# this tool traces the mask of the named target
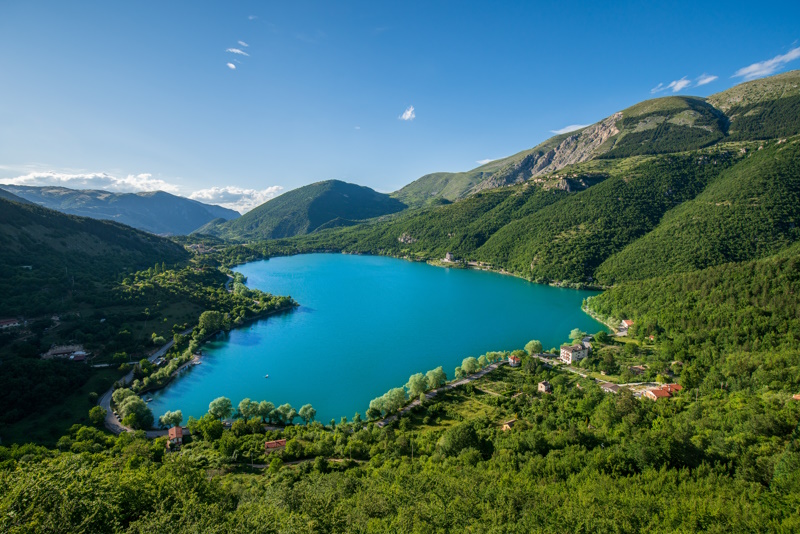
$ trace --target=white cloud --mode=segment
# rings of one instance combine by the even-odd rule
[[[242,50],[237,48],[228,48],[227,50],[226,48],[226,52],[232,53],[245,56],[249,56],[249,54]]]
[[[572,124],[574,125],[569,125],[560,129],[556,130],[551,130],[551,133],[558,134],[562,134],[578,130],[581,130],[589,126],[589,124]]]
[[[742,77],[749,80],[770,75],[774,73],[784,65],[796,59],[800,58],[800,46],[790,50],[785,54],[776,56],[771,59],[751,64],[736,71],[732,77]]]
[[[234,70],[236,69],[236,65],[235,65],[232,63],[228,62],[226,64],[229,69]]]
[[[714,75],[709,75],[705,73],[699,77],[696,82],[695,86],[702,86],[712,82],[718,79],[718,76]]]
[[[245,47],[245,48],[250,46],[245,42],[240,40],[238,41],[237,41],[239,45]]]
[[[6,184],[13,185],[44,186],[56,186],[77,189],[99,189],[115,192],[164,191],[177,194],[179,187],[162,180],[153,178],[151,174],[146,173],[118,177],[105,173],[67,173],[51,171],[34,171],[27,174],[13,178],[3,179]]]
[[[650,90],[650,94],[655,94],[666,90],[671,89],[673,93],[678,92],[690,86],[691,82],[685,76],[679,80],[675,80],[668,84],[665,87],[663,83],[659,83],[657,86]]]
[[[272,186],[262,190],[247,189],[234,186],[228,186],[224,187],[214,187],[196,191],[188,197],[201,202],[218,205],[244,213],[251,210],[278,195],[283,188],[280,186]]]
[[[258,16],[254,15],[249,15],[248,18],[248,20],[254,20],[258,19]]]
[[[483,159],[482,160],[478,160],[475,162],[481,165],[484,165],[492,161],[494,161],[494,159]]]
[[[410,121],[414,119],[416,115],[415,114],[415,109],[413,105],[407,108],[399,117],[400,120],[406,121]]]
[[[359,126],[355,126],[354,128],[355,130],[359,130],[362,128]]]

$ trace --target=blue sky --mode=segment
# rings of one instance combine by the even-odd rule
[[[320,180],[340,179],[391,192],[429,172],[469,170],[483,160],[499,158],[536,145],[564,127],[592,123],[641,100],[673,94],[709,95],[751,78],[800,67],[800,3],[700,2],[643,3],[493,2],[216,2],[45,2],[4,0],[0,5],[0,182],[130,191],[159,189],[244,210],[283,191]]]

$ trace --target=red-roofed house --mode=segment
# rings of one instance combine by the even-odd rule
[[[177,448],[182,445],[183,431],[182,427],[177,426],[169,428],[168,433],[168,438],[167,447],[172,449],[173,448]]]
[[[512,355],[511,354],[508,358],[509,364],[511,367],[516,367],[520,366],[521,360],[519,357]]]
[[[661,389],[670,393],[677,392],[675,391],[680,391],[684,388],[679,384],[673,384],[669,383],[671,384],[662,384]]]
[[[286,439],[278,439],[280,440],[269,441],[265,442],[265,452],[270,453],[275,451],[284,449],[286,445]]]
[[[644,392],[644,396],[654,401],[656,401],[662,398],[669,398],[672,396],[669,392],[662,389],[652,389]]]
[[[9,319],[0,319],[0,329],[4,329],[17,327],[21,326],[19,320],[11,318],[7,318]]]

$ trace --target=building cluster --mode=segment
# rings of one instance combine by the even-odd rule
[[[197,254],[209,254],[214,252],[217,250],[213,247],[206,247],[204,244],[200,243],[198,244],[192,244],[187,246],[188,249]]]
[[[47,352],[41,354],[41,358],[46,360],[55,359],[84,362],[90,354],[85,351],[83,345],[53,345]]]
[[[16,328],[22,326],[21,321],[15,318],[5,318],[0,320],[0,330],[3,330],[11,328]]]
[[[644,391],[643,395],[651,400],[656,401],[662,398],[670,398],[674,392],[680,391],[684,388],[679,384],[664,384],[659,387],[649,389]]]

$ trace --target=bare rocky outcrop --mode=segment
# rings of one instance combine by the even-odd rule
[[[470,190],[470,194],[489,189],[521,183],[533,177],[557,171],[565,166],[589,160],[601,153],[604,143],[620,132],[616,125],[622,117],[622,113],[618,112],[604,120],[567,137],[554,147],[547,150],[535,150],[521,159],[497,171],[489,178],[480,182]]]

